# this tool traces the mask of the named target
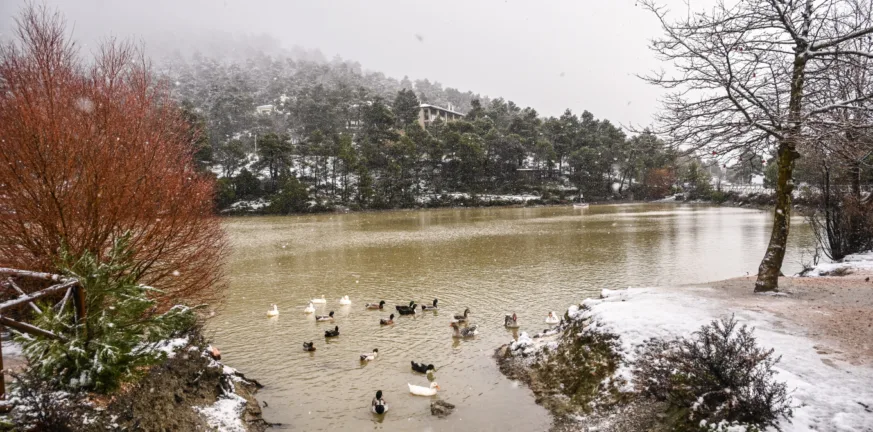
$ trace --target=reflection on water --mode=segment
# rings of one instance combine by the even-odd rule
[[[298,430],[359,430],[367,428],[394,430],[545,430],[549,425],[545,410],[535,404],[527,389],[502,377],[491,358],[493,349],[519,334],[503,328],[503,314],[517,312],[522,331],[542,331],[548,310],[561,310],[603,289],[701,282],[754,273],[769,239],[770,213],[743,209],[665,204],[594,206],[581,211],[567,207],[441,210],[284,217],[236,218],[226,222],[235,248],[230,267],[231,287],[227,304],[207,326],[228,362],[268,385],[258,396],[269,403],[264,416]],[[410,361],[433,363],[441,390],[437,396],[458,406],[449,418],[437,419],[429,414],[429,398],[409,395],[407,384],[428,385],[426,376],[411,372]],[[812,237],[801,219],[796,219],[784,269],[786,273],[799,271],[802,251],[812,246]],[[471,322],[479,325],[481,334],[470,340],[452,340],[449,322],[467,307],[471,309]],[[379,326],[379,318],[387,318],[396,304],[429,303],[438,297],[440,311],[395,317],[395,325]],[[336,323],[316,323],[313,316],[302,314],[308,298],[327,297],[327,305],[317,305],[316,315],[335,311]],[[380,388],[391,408],[383,419],[368,413],[369,401]],[[358,355],[379,348],[379,358],[369,363],[361,363]],[[387,300],[385,311],[365,310],[364,303]],[[279,305],[280,316],[268,319],[265,314],[273,302]],[[325,340],[324,329],[340,327],[340,337]],[[302,351],[302,341],[314,341],[317,352]],[[347,294],[354,304],[341,307],[337,300]]]

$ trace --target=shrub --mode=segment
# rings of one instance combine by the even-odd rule
[[[88,253],[78,258],[62,252],[64,273],[79,280],[85,291],[86,316],[74,323],[71,302],[66,302],[58,311],[47,303],[43,308],[43,313],[34,315],[33,324],[68,340],[61,340],[19,335],[29,366],[37,376],[50,377],[57,381],[59,388],[70,390],[91,390],[101,392],[113,391],[123,381],[139,372],[141,366],[147,366],[161,360],[162,352],[155,349],[157,343],[192,328],[196,319],[193,309],[178,305],[161,314],[148,314],[149,309],[157,308],[153,298],[154,288],[136,283],[139,278],[137,267],[133,263],[134,251],[128,246],[129,234],[116,241],[106,261],[99,261],[95,255]]]
[[[777,426],[778,419],[791,417],[791,411],[785,383],[773,382],[773,367],[780,359],[773,356],[773,350],[765,350],[758,347],[752,333],[745,325],[738,328],[734,316],[703,326],[689,338],[678,338],[674,340],[651,340],[642,348],[636,364],[635,384],[643,395],[667,402],[670,408],[669,421],[674,430],[698,430],[703,425],[731,424],[735,422],[745,425],[748,430],[762,429],[769,426]]]
[[[18,19],[17,40],[0,44],[0,166],[0,262],[0,266],[54,272],[63,246],[73,255],[82,256],[88,252],[101,261],[119,236],[130,231],[130,245],[136,250],[134,259],[141,282],[162,287],[161,306],[155,312],[161,312],[180,299],[219,300],[225,238],[220,222],[213,214],[213,178],[198,172],[193,162],[196,138],[179,107],[173,102],[167,84],[156,80],[142,54],[130,44],[111,41],[98,49],[95,59],[80,59],[60,16],[43,8],[27,7]]]
[[[10,395],[13,408],[10,415],[15,425],[14,430],[54,431],[59,432],[75,431],[84,419],[84,415],[87,410],[87,403],[82,393],[76,392],[71,393],[58,390],[57,377],[42,377],[30,371],[26,371],[20,374],[12,373],[13,379]]]

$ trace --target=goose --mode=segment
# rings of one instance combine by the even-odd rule
[[[304,342],[303,345],[303,350],[309,352],[315,351],[316,349],[314,346],[313,342],[309,341],[311,342]]]
[[[325,337],[328,338],[332,337],[336,337],[340,335],[338,327],[336,325],[334,330],[326,330],[325,333]]]
[[[339,304],[342,305],[351,305],[352,302],[351,301],[349,297],[348,295],[344,296],[339,300]]]
[[[437,382],[431,382],[429,387],[418,386],[414,385],[408,383],[409,390],[411,394],[422,396],[431,396],[435,395],[440,388]]]
[[[315,298],[310,300],[310,303],[319,304],[324,304],[327,302],[323,294],[322,296],[319,300],[319,298]]]
[[[276,304],[272,304],[272,309],[267,311],[267,313],[266,313],[268,317],[274,317],[279,315],[279,312]]]
[[[432,306],[426,305],[421,305],[421,307],[422,311],[433,310],[438,310],[438,306],[437,305],[438,299],[434,299],[433,302]]]
[[[407,306],[403,306],[399,305],[395,306],[396,310],[402,315],[406,315],[415,314],[415,309],[417,306],[414,301],[410,301],[409,305]]]
[[[395,315],[393,314],[391,314],[388,319],[380,319],[380,325],[390,325],[394,324],[393,319]]]
[[[454,318],[459,322],[465,322],[467,319],[470,312],[469,308],[465,308],[463,315],[455,315]]]
[[[511,314],[513,315],[505,315],[505,322],[504,324],[506,328],[518,328],[519,326],[517,322],[517,317],[515,313]]]
[[[366,309],[375,310],[381,310],[385,304],[386,303],[383,299],[378,303],[367,303],[365,306]]]
[[[550,324],[557,324],[561,321],[558,317],[556,312],[552,311],[551,313],[550,311],[545,321],[545,323]]]
[[[475,336],[478,332],[478,326],[474,325],[461,329],[456,321],[450,324],[454,331],[453,337],[458,338],[467,338]]]
[[[420,364],[417,363],[413,361],[411,361],[411,367],[413,371],[423,373],[428,373],[428,371],[436,370],[433,364],[431,364],[425,365],[424,363]]]
[[[318,315],[315,317],[316,321],[322,322],[325,321],[333,321],[334,319],[334,311],[330,311],[329,315],[323,316],[322,315]]]
[[[389,407],[384,399],[382,399],[382,391],[378,390],[375,397],[371,403],[371,412],[375,414],[383,414],[387,412]]]
[[[360,360],[363,361],[370,361],[375,360],[378,354],[378,349],[374,349],[372,353],[364,353],[360,354]]]
[[[311,301],[305,309],[304,308],[304,313],[307,314],[311,314],[315,312],[315,308]]]

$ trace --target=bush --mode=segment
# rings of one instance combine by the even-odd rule
[[[113,390],[123,381],[141,371],[141,366],[151,365],[162,359],[162,352],[155,349],[156,343],[192,328],[196,320],[193,309],[178,305],[161,314],[148,314],[150,310],[157,307],[152,295],[157,289],[136,283],[140,276],[139,271],[133,264],[134,251],[128,246],[129,236],[125,236],[115,242],[106,262],[102,262],[90,253],[77,258],[62,252],[64,273],[79,280],[85,291],[86,318],[74,322],[72,302],[64,302],[58,311],[49,304],[43,305],[43,313],[35,315],[32,324],[67,339],[61,340],[21,335],[16,338],[23,344],[23,351],[34,374],[41,377],[52,377],[61,389],[105,392]]]
[[[42,377],[29,370],[21,374],[13,374],[12,390],[10,394],[12,403],[14,407],[10,414],[15,426],[12,430],[26,430],[64,432],[78,430],[77,426],[85,420],[84,415],[87,410],[87,403],[83,394],[78,392],[70,393],[58,390],[57,377]]]
[[[744,326],[737,328],[737,321],[732,317],[703,326],[690,338],[678,338],[674,340],[651,340],[642,348],[636,364],[635,384],[643,395],[667,402],[670,408],[669,422],[674,430],[699,430],[704,425],[730,424],[735,422],[746,426],[748,431],[777,425],[778,419],[791,417],[791,412],[785,384],[773,382],[773,367],[780,359],[773,356],[773,350],[764,350],[757,346],[751,330]]]

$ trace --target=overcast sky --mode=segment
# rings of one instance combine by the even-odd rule
[[[85,45],[104,35],[135,36],[148,41],[156,36],[189,37],[207,29],[254,34],[270,33],[288,47],[296,45],[319,49],[329,59],[335,55],[360,62],[365,69],[384,72],[388,77],[436,80],[446,86],[512,100],[522,106],[531,106],[544,115],[560,115],[566,107],[578,113],[586,109],[598,117],[621,123],[648,124],[657,105],[658,90],[643,83],[633,75],[662,67],[647,48],[648,39],[660,32],[653,16],[636,6],[634,0],[568,0],[554,1],[428,0],[322,1],[244,0],[45,0],[48,5],[58,7],[75,27],[74,37]],[[0,32],[8,38],[12,20],[23,0],[0,0]],[[678,8],[685,9],[678,0],[670,0]]]

